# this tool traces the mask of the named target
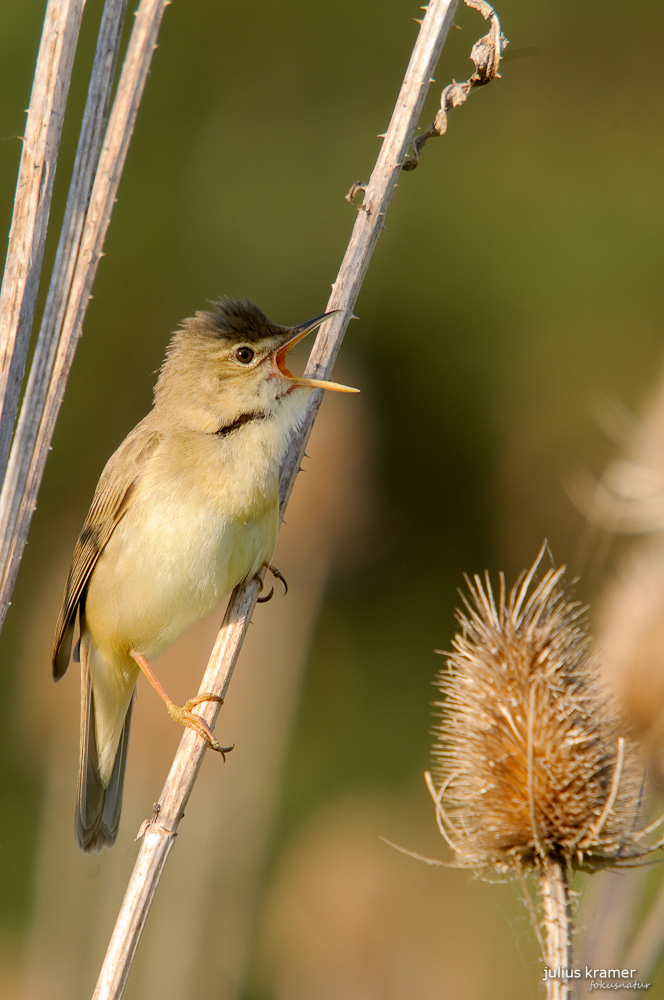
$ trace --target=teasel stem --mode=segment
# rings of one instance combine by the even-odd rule
[[[564,859],[547,858],[543,860],[539,873],[544,935],[545,959],[547,969],[554,975],[557,971],[570,969],[572,964],[572,936],[573,924],[569,890],[568,867]],[[547,1000],[571,1000],[573,995],[565,978],[552,978],[548,976],[546,982]]]

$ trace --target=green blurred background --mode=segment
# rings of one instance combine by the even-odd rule
[[[421,775],[428,762],[436,648],[449,648],[462,573],[505,570],[509,582],[532,561],[545,536],[557,561],[585,573],[584,522],[565,488],[580,468],[599,473],[613,450],[592,414],[598,400],[613,396],[636,410],[662,366],[663,89],[657,64],[664,6],[650,2],[587,4],[501,0],[498,10],[509,44],[501,78],[451,115],[448,136],[428,143],[418,170],[403,176],[337,365],[336,376],[361,388],[363,397],[325,401],[326,430],[311,448],[306,499],[288,516],[298,583],[266,613],[280,635],[315,562],[317,603],[307,611],[300,658],[307,674],[297,676],[280,733],[267,739],[264,725],[237,747],[225,769],[206,761],[211,797],[220,795],[232,767],[240,783],[247,741],[261,766],[278,742],[279,773],[270,783],[271,806],[259,821],[240,797],[235,823],[271,831],[257,847],[239,973],[222,957],[223,921],[234,921],[221,866],[206,862],[207,902],[199,904],[189,877],[188,831],[207,820],[203,795],[184,825],[165,880],[183,886],[149,923],[175,936],[145,940],[127,997],[241,996],[252,997],[536,997],[541,967],[517,890],[475,883],[467,874],[426,869],[380,843],[379,834],[423,853],[444,856]],[[163,744],[134,733],[128,777],[141,750],[155,758],[155,772],[111,855],[78,858],[70,829],[75,785],[78,695],[74,674],[55,689],[49,675],[50,641],[71,551],[104,461],[146,409],[168,337],[179,321],[221,294],[251,298],[279,323],[294,324],[322,311],[353,225],[356,210],[343,199],[352,182],[368,179],[414,41],[419,8],[402,0],[339,0],[331,4],[178,0],[167,10],[14,597],[1,640],[0,716],[0,997],[89,996],[134,853],[133,833],[158,796],[177,738],[166,728]],[[0,229],[7,232],[44,4],[33,0],[5,0],[0,11]],[[87,0],[51,219],[61,218],[101,5]],[[443,86],[470,73],[468,52],[485,27],[478,14],[460,10],[423,117],[431,121]],[[181,931],[200,920],[181,981],[169,969]],[[173,677],[183,698],[194,693],[206,658],[204,642],[195,662]],[[257,664],[247,716],[271,710],[259,701],[270,657]],[[70,959],[56,931],[78,912]],[[324,558],[316,554],[316,530],[297,532],[310,516],[327,540]],[[327,879],[334,902],[318,907]],[[600,580],[579,586],[587,599]],[[164,976],[148,970],[151,953]]]

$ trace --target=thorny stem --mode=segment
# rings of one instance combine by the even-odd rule
[[[304,373],[309,377],[329,377],[385,219],[436,66],[455,13],[456,0],[430,0],[384,140],[353,229],[326,311],[340,311],[321,327]],[[104,961],[93,1000],[117,1000],[122,994],[145,922],[205,752],[205,744],[189,729],[182,738],[160,799],[158,813],[145,825],[142,844]],[[234,590],[201,685],[201,691],[225,695],[260,591],[258,581],[254,580]],[[282,517],[320,404],[321,392],[313,392],[303,430],[292,443],[283,466],[280,483]],[[210,726],[214,725],[220,706],[206,705],[201,712]]]
[[[564,860],[548,857],[543,860],[540,872],[540,896],[542,901],[545,948],[545,964],[549,973],[546,984],[547,1000],[571,1000],[573,995],[565,978],[551,978],[551,975],[559,974],[572,968],[572,919],[567,870]]]
[[[41,270],[65,107],[67,102],[73,62],[84,5],[83,0],[48,0],[23,142],[6,263],[0,295],[0,470],[4,471],[11,442],[27,355]]]
[[[0,496],[0,627],[9,604],[65,386],[81,330],[123,168],[164,10],[170,0],[143,0],[138,9],[106,133],[101,145],[102,132],[127,0],[106,0],[63,228],[32,369],[8,467]]]

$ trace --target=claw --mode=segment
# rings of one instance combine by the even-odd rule
[[[222,747],[210,729],[206,721],[200,716],[194,713],[187,707],[192,702],[187,702],[185,706],[180,707],[174,704],[167,706],[169,714],[174,721],[195,731],[204,741],[209,748],[220,753],[225,761],[227,755],[235,746]],[[213,700],[209,699],[191,699],[197,704],[201,700]]]
[[[284,589],[284,597],[288,592],[288,586],[287,582],[285,578],[278,568],[271,564],[268,564],[268,569],[272,574],[274,578],[278,580],[282,585]]]
[[[205,742],[209,748],[220,753],[225,763],[227,753],[234,749],[234,744],[223,748],[210,729],[206,721],[200,716],[190,710],[197,705],[209,701],[213,701],[223,705],[224,701],[223,697],[210,693],[202,693],[188,700],[182,708],[174,705],[168,707],[169,713],[173,719],[188,728],[192,728]]]
[[[284,589],[284,597],[288,592],[288,585],[283,575],[276,567],[269,563],[264,563],[263,565],[267,571],[271,572],[275,579],[280,581]],[[257,598],[257,603],[267,603],[274,596],[274,587],[271,588],[267,595]],[[262,593],[264,586],[264,579],[259,578],[260,588],[259,593]]]

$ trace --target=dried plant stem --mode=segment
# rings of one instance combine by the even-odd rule
[[[41,269],[57,159],[73,62],[84,5],[83,0],[49,0],[46,12],[24,137],[5,269],[0,297],[0,469],[4,470],[10,448],[27,355]]]
[[[59,370],[60,384],[56,393],[49,396],[49,389],[54,370],[59,339],[67,311],[69,293],[78,262],[85,221],[101,147],[120,41],[127,0],[106,0],[102,17],[70,189],[47,300],[24,399],[0,496],[0,626],[6,613],[27,534],[36,495],[41,479],[69,365]],[[78,337],[79,329],[69,343],[70,364]],[[44,411],[45,405],[50,398],[51,405]]]
[[[432,77],[456,11],[457,0],[432,0],[427,9],[382,146],[369,182],[364,188],[364,196],[350,240],[327,304],[327,311],[339,310],[338,314],[322,327],[315,341],[306,370],[307,377],[329,378],[376,244],[384,225],[384,220],[417,126]],[[322,392],[312,394],[307,424],[295,447],[291,448],[284,463],[281,478],[282,514],[288,501],[312,426],[322,398]]]
[[[142,0],[136,16],[101,153],[96,160],[126,0],[110,0],[105,11],[81,137],[63,231],[36,354],[9,467],[0,498],[0,626],[8,607],[56,420],[93,285],[126,156],[167,0]]]
[[[387,212],[408,148],[412,140],[431,79],[454,16],[457,0],[430,0],[381,150],[357,217],[353,232],[326,309],[341,311],[320,330],[306,369],[308,377],[329,377]],[[157,813],[144,829],[143,840],[94,993],[94,1000],[115,1000],[122,995],[144,923],[205,752],[203,742],[189,730],[183,735],[161,796]],[[199,691],[225,695],[260,590],[255,580],[234,590]],[[320,402],[320,392],[313,395],[304,429],[292,444],[284,464],[281,478],[282,514],[288,500]],[[208,702],[199,712],[213,726],[220,706]]]
[[[540,894],[542,903],[545,944],[545,962],[550,974],[554,975],[562,970],[570,970],[572,963],[572,921],[567,866],[563,859],[554,859],[549,857],[543,864],[539,875],[540,881]],[[547,978],[547,1000],[570,1000],[572,993],[565,978]]]

